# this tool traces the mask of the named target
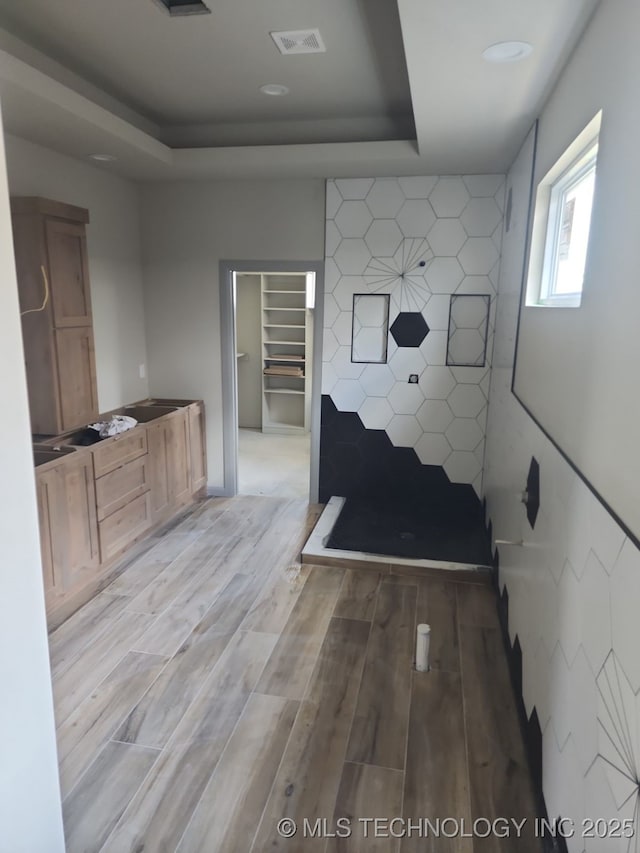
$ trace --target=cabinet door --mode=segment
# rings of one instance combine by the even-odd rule
[[[91,325],[84,327],[71,327],[55,330],[56,354],[56,363],[60,393],[60,405],[62,432],[88,424],[96,419],[98,412],[93,331]]]
[[[38,503],[40,538],[45,596],[47,607],[54,605],[63,592],[63,582],[61,568],[55,565],[53,557],[52,530],[55,526],[55,521],[51,522],[55,498],[55,484],[56,470],[42,474],[36,474],[37,499]]]
[[[207,482],[206,449],[206,438],[204,412],[204,406],[201,402],[190,406],[188,410],[190,455],[191,463],[191,490],[192,494],[205,487]]]
[[[190,461],[187,411],[183,410],[169,416],[166,421],[167,439],[167,459],[169,498],[170,505],[174,507],[187,500],[191,495]]]
[[[96,512],[96,500],[92,456],[84,453],[77,458],[68,458],[54,469],[49,495],[50,503],[51,546],[54,577],[62,579],[63,592],[68,593],[80,588],[95,577],[99,564],[98,530]]]
[[[70,326],[86,326],[91,324],[92,320],[85,230],[84,225],[55,219],[46,219],[45,224],[49,274],[54,321],[54,326],[58,328]]]
[[[165,421],[163,420],[157,423],[147,425],[147,438],[150,492],[152,523],[155,524],[168,516],[170,508],[168,471],[167,432]]]

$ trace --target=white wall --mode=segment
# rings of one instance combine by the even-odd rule
[[[640,498],[640,457],[636,430],[640,415],[640,396],[636,393],[640,355],[638,320],[640,313],[640,242],[637,235],[640,218],[640,164],[637,141],[640,131],[640,53],[637,46],[637,34],[640,30],[640,4],[621,0],[604,0],[565,70],[540,118],[535,182],[539,181],[600,108],[603,112],[590,246],[581,308],[575,309],[524,308],[521,322],[515,388],[528,408],[636,536],[640,535],[640,524],[637,509]]]
[[[5,410],[9,415],[3,418],[0,457],[3,484],[0,507],[0,729],[4,734],[0,760],[0,850],[15,853],[55,853],[64,851],[58,772],[39,542],[38,524],[25,376],[23,368],[22,345],[2,135],[0,127],[0,311],[0,382]]]
[[[570,853],[631,850],[623,839],[583,838],[580,823],[584,818],[633,819],[636,837],[640,836],[637,780],[640,763],[640,619],[640,552],[600,501],[551,443],[511,392],[518,300],[522,278],[533,147],[529,138],[507,178],[507,189],[514,189],[511,231],[504,235],[489,408],[485,478],[487,509],[495,539],[525,542],[522,547],[500,545],[500,586],[508,591],[510,640],[518,638],[522,652],[523,699],[528,716],[536,710],[542,732],[543,792],[550,817],[562,816],[575,820],[577,831],[567,842]],[[520,501],[532,456],[540,464],[540,509],[533,530]],[[603,19],[620,24],[623,6],[631,15],[631,4],[604,3],[593,25],[602,38]],[[608,395],[630,405],[624,374],[614,370],[609,376]],[[636,444],[631,453],[615,462],[611,474],[622,477],[637,468],[640,458]],[[616,316],[602,312],[601,335],[608,340],[625,329]],[[541,400],[554,399],[553,362],[539,385]],[[609,196],[618,179],[609,166],[600,177],[601,198]],[[613,446],[624,429],[622,411],[617,408],[617,419],[603,440]],[[564,80],[573,78],[582,67],[584,44],[566,70]],[[589,424],[578,419],[572,422],[577,441],[589,441]],[[615,258],[610,258],[611,269],[607,281],[616,297],[619,272]],[[637,372],[636,340],[628,336],[622,342]],[[565,126],[552,101],[544,119]],[[621,207],[631,201],[629,191],[616,193]],[[599,364],[594,363],[594,392],[598,394]],[[596,221],[597,239],[602,240],[604,223]],[[594,46],[594,30],[587,33],[585,44]],[[614,50],[610,56],[612,65],[618,65]],[[607,360],[595,341],[598,357]],[[618,140],[609,139],[609,145],[618,147]]]
[[[237,362],[238,408],[238,427],[258,429],[262,428],[262,378],[263,374],[262,335],[261,275],[237,275],[236,282],[236,310],[237,350],[244,355]]]
[[[140,239],[140,204],[138,188],[130,182],[109,174],[107,170],[61,155],[41,146],[7,135],[6,142],[9,183],[11,195],[37,195],[87,208],[90,214],[87,237],[95,340],[99,409],[105,411],[148,396],[148,380],[139,378],[139,365],[147,362],[145,336]]]
[[[207,442],[210,488],[223,488],[222,406],[218,264],[220,260],[322,260],[324,256],[324,180],[247,181],[184,182],[143,186],[142,193],[143,251],[145,271],[145,298],[150,388],[151,394],[203,398],[207,409]]]

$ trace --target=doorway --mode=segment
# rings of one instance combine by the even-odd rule
[[[221,298],[223,390],[224,495],[251,494],[318,500],[321,336],[322,322],[323,264],[319,262],[221,262]]]

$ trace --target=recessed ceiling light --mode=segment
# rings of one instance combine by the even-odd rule
[[[489,62],[502,63],[514,62],[519,61],[527,57],[531,54],[533,47],[530,43],[521,41],[507,41],[494,44],[490,46],[484,51],[482,55],[485,60]]]
[[[117,157],[113,155],[105,153],[95,153],[89,155],[90,159],[101,162],[113,162],[117,161]]]
[[[269,83],[271,84],[266,84],[260,87],[260,90],[263,94],[271,96],[283,96],[289,93],[289,88],[281,84]]]

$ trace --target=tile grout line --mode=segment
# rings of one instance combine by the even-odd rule
[[[159,750],[156,758],[149,768],[147,772],[141,780],[140,783],[129,799],[118,819],[115,823],[111,831],[107,836],[97,853],[103,850],[117,830],[121,823],[124,816],[129,809],[131,805],[138,793],[142,788],[155,767],[161,759],[165,752],[166,746]]]
[[[74,793],[78,785],[95,762],[97,758],[102,752],[108,743],[113,740],[112,736],[127,718],[156,682],[168,665],[171,659],[168,659],[158,673],[156,677],[147,688],[142,695],[130,708],[125,714],[122,720],[116,726],[98,750],[93,760],[88,765],[79,777],[77,781],[64,798],[64,802]],[[84,703],[90,700],[91,694],[77,707],[81,708]],[[93,693],[110,676],[105,676],[105,679],[91,692]],[[116,665],[117,666],[131,651],[130,649]],[[79,744],[76,744],[72,753]],[[145,747],[150,748],[154,749],[154,747]]]
[[[105,744],[106,747],[109,743],[120,744],[129,747],[134,748],[138,748],[146,750],[150,750],[154,752],[161,753],[162,751],[162,747],[155,747],[144,744],[132,743],[112,738],[110,738]]]
[[[379,764],[353,760],[351,759],[346,759],[344,763],[347,764],[351,764],[359,766],[376,768],[387,771],[404,774],[404,770],[399,768],[388,767],[388,766]]]

